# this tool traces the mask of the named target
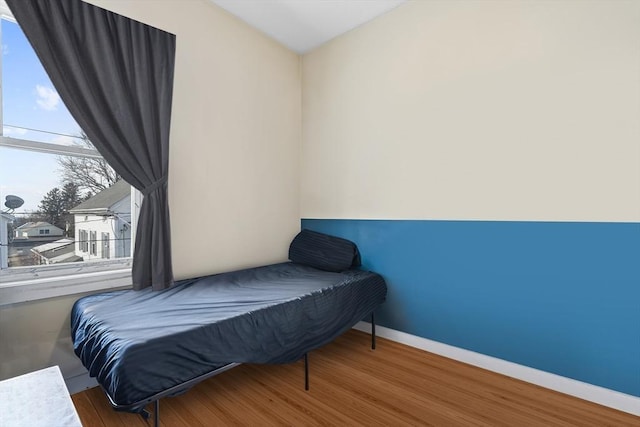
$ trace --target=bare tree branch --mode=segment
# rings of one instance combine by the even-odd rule
[[[95,194],[111,186],[121,178],[109,164],[102,158],[89,158],[66,156],[58,156],[57,161],[59,165],[63,183],[72,183],[78,186],[79,190]],[[86,148],[95,148],[83,131],[80,135],[81,145]]]

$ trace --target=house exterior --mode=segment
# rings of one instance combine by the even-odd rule
[[[8,236],[8,227],[9,223],[13,221],[13,216],[4,212],[0,212],[0,269],[4,269],[8,267],[8,245],[9,241]]]
[[[31,249],[31,252],[36,259],[36,264],[41,265],[45,265],[70,262],[82,261],[82,258],[76,255],[74,249],[75,249],[73,239],[65,238],[52,242],[36,246]]]
[[[83,261],[122,258],[131,256],[131,188],[129,184],[121,180],[82,203],[69,211],[74,216],[75,230],[75,255],[83,258]]]
[[[44,238],[57,237],[62,237],[64,234],[64,230],[47,222],[41,221],[37,222],[29,222],[17,227],[14,231],[14,239],[20,239]]]

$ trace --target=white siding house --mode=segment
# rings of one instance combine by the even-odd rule
[[[14,230],[14,238],[18,239],[41,238],[63,236],[64,232],[62,229],[47,222],[40,221],[42,222],[29,222],[22,225]]]
[[[85,261],[110,259],[127,257],[131,257],[131,186],[124,181],[118,181],[117,183],[95,195],[68,212],[74,214],[75,234],[75,254]]]
[[[0,211],[0,269],[5,269],[8,265],[8,227],[9,223],[13,221],[13,216]]]

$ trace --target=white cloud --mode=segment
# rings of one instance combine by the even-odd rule
[[[57,92],[53,88],[37,85],[36,90],[38,96],[37,103],[42,109],[49,111],[55,111],[60,103],[60,98]]]
[[[27,130],[22,128],[18,128],[10,127],[3,126],[3,135],[6,136],[23,136],[29,131]]]
[[[0,48],[2,55],[8,55],[9,53],[9,48],[7,44],[2,44],[1,49]]]

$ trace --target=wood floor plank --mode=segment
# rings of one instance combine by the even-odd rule
[[[256,425],[265,426],[410,426],[572,426],[593,426],[640,427],[640,418],[515,379],[383,339],[378,339],[376,351],[370,350],[370,335],[352,329],[332,343],[310,354],[310,391],[304,391],[304,364],[300,362],[285,365],[243,365],[200,383],[183,395],[162,400],[160,405],[161,425],[175,427]],[[147,426],[139,415],[113,412],[99,387],[72,396],[84,426],[92,427]]]
[[[423,403],[428,401],[431,406],[430,412],[436,411],[434,405],[438,405],[438,410],[444,415],[456,414],[456,408],[463,404],[471,414],[474,406],[480,406],[479,416],[471,418],[462,418],[463,421],[469,423],[473,422],[479,425],[496,425],[497,420],[490,416],[494,411],[495,402],[482,400],[482,396],[468,387],[464,382],[457,381],[453,382],[443,373],[438,370],[434,370],[435,375],[445,377],[444,381],[436,381],[437,377],[425,375],[416,375],[415,371],[401,369],[403,364],[387,365],[382,370],[370,357],[369,361],[363,359],[352,372],[359,371],[359,378],[354,380],[355,382],[366,381],[367,376],[374,379],[367,382],[378,381],[387,389],[391,395],[399,395],[412,396],[408,401],[398,401],[399,405],[409,412],[418,413],[424,410]],[[330,363],[328,367],[329,371],[335,371],[340,369],[340,365],[346,365],[351,362],[340,355],[332,354],[328,359]],[[456,419],[460,420],[460,416],[456,415]],[[521,421],[517,418],[512,421]]]
[[[98,414],[94,407],[91,399],[88,393],[84,392],[82,393],[77,393],[71,396],[74,405],[77,411],[80,418],[81,423],[85,426],[102,426],[103,424],[102,420]]]
[[[100,418],[102,419],[103,425],[111,427],[130,426],[146,426],[146,424],[140,415],[123,412],[113,410],[109,403],[107,398],[99,387],[95,387],[84,392],[89,396]]]
[[[183,395],[170,400],[175,400],[186,407],[191,411],[197,414],[200,420],[204,420],[209,425],[228,425],[230,421],[220,414],[220,412],[212,403],[213,397],[207,394],[204,390],[207,385],[203,383],[196,386]],[[164,407],[164,401],[162,401],[160,406]]]
[[[248,369],[252,369],[254,377],[256,370],[262,373],[257,375],[255,381],[259,382],[263,390],[277,402],[284,404],[287,409],[286,416],[294,419],[302,417],[311,425],[346,425],[350,418],[325,401],[314,401],[312,396],[308,393],[304,393],[304,387],[301,378],[302,371],[298,364],[293,364],[285,367],[280,375],[264,376],[269,371],[263,371],[261,366],[248,366]],[[292,373],[294,370],[300,374],[292,376],[285,373]]]
[[[112,410],[109,405],[104,395],[99,388],[94,388],[86,391],[90,397],[98,414],[102,420],[104,425],[122,427],[126,426],[127,424],[122,418],[123,414]]]
[[[264,425],[284,425],[292,421],[297,424],[302,423],[309,425],[319,425],[304,413],[302,413],[294,408],[286,414],[282,414],[277,405],[274,405],[274,398],[276,398],[269,387],[265,385],[271,383],[268,372],[260,370],[256,374],[256,369],[250,365],[244,365],[242,371],[238,372],[237,378],[242,381],[234,381],[227,385],[232,388],[234,393],[242,392],[246,390],[244,394],[247,399],[247,404],[261,413],[264,418]],[[295,400],[296,396],[290,396]]]

